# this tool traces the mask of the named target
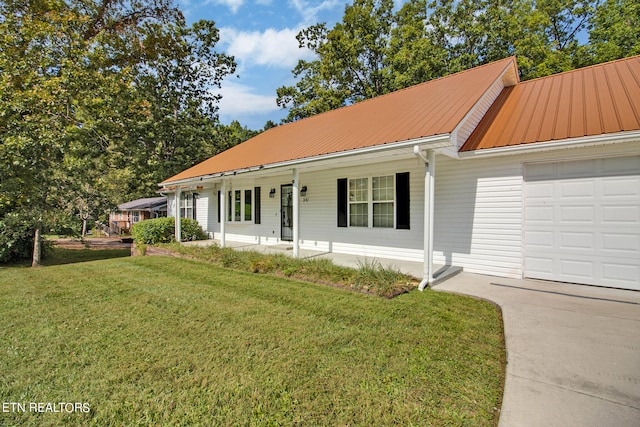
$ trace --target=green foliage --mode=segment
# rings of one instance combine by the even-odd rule
[[[31,259],[34,245],[34,224],[23,216],[16,213],[9,213],[0,218],[0,263],[4,263]],[[42,256],[44,257],[49,254],[50,246],[46,242],[44,238],[40,239],[43,251]]]
[[[164,217],[162,218],[151,219],[135,223],[132,227],[131,234],[136,243],[145,244],[156,244],[173,242],[175,239],[175,225],[174,218],[170,217]],[[203,240],[208,238],[198,223],[194,220],[186,218],[181,218],[181,241]]]
[[[233,57],[215,51],[220,35],[212,21],[200,21],[189,27],[172,0],[109,1],[91,0],[80,2],[68,0],[25,2],[10,0],[0,3],[0,178],[0,216],[10,213],[20,214],[36,228],[59,228],[61,224],[51,224],[62,216],[77,217],[82,221],[105,220],[106,212],[118,203],[153,193],[158,182],[228,147],[217,135],[217,103],[220,97],[210,86],[220,86],[222,79],[236,69]]]

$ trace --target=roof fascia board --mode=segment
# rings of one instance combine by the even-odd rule
[[[452,141],[453,145],[456,149],[460,149],[477,126],[482,120],[488,111],[502,91],[506,87],[517,85],[519,80],[516,61],[513,57],[494,82],[487,88],[483,94],[456,127],[452,133]],[[475,115],[477,120],[471,126],[471,131],[466,135],[462,141],[458,141],[460,132]]]
[[[534,153],[566,148],[578,148],[621,143],[628,142],[640,142],[640,131],[629,131],[620,133],[591,136],[561,140],[551,142],[533,143],[525,144],[514,146],[501,147],[479,150],[458,153],[458,158],[463,159],[493,157],[496,156]]]
[[[231,177],[252,172],[276,169],[281,168],[289,168],[315,162],[331,160],[360,155],[373,153],[402,148],[412,147],[416,145],[427,146],[423,149],[433,149],[446,147],[451,145],[451,138],[450,134],[441,134],[428,137],[420,138],[374,146],[327,154],[265,165],[235,170],[200,176],[169,182],[164,182],[158,185],[162,187],[177,185],[192,185],[196,182],[199,183],[210,182],[225,177]]]

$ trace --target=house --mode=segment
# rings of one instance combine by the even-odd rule
[[[168,215],[195,218],[209,234],[224,246],[227,240],[266,245],[290,242],[295,257],[304,249],[424,262],[423,288],[432,280],[433,263],[460,266],[466,271],[512,278],[532,278],[640,290],[640,57],[638,56],[521,83],[515,58],[508,58],[272,129],[159,183],[168,197]]]
[[[129,232],[133,224],[147,219],[167,216],[167,196],[160,197],[144,198],[131,201],[118,205],[118,210],[109,214],[109,222],[110,234],[120,234]]]

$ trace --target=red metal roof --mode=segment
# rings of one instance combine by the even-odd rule
[[[469,151],[544,142],[629,131],[640,130],[640,55],[616,61],[571,71],[521,83],[515,86],[505,88],[460,151]]]
[[[164,181],[166,183],[197,177],[296,160],[404,141],[451,133],[491,85],[510,67],[515,67],[515,58],[509,58],[434,80],[295,122],[270,129],[249,140],[188,169]]]

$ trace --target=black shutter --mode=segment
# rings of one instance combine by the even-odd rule
[[[337,227],[347,227],[347,206],[348,202],[347,185],[347,178],[337,179]]]
[[[410,187],[409,172],[396,173],[396,229],[410,229]]]
[[[217,202],[217,222],[220,223],[221,221],[221,203],[220,205],[221,197],[221,191],[218,191],[217,193],[218,197]]]
[[[257,224],[261,224],[261,193],[260,191],[261,187],[254,187],[254,223]]]
[[[193,205],[192,213],[193,217],[190,219],[196,220],[197,216],[196,215],[196,206],[197,198],[195,193],[192,193],[192,207]]]

